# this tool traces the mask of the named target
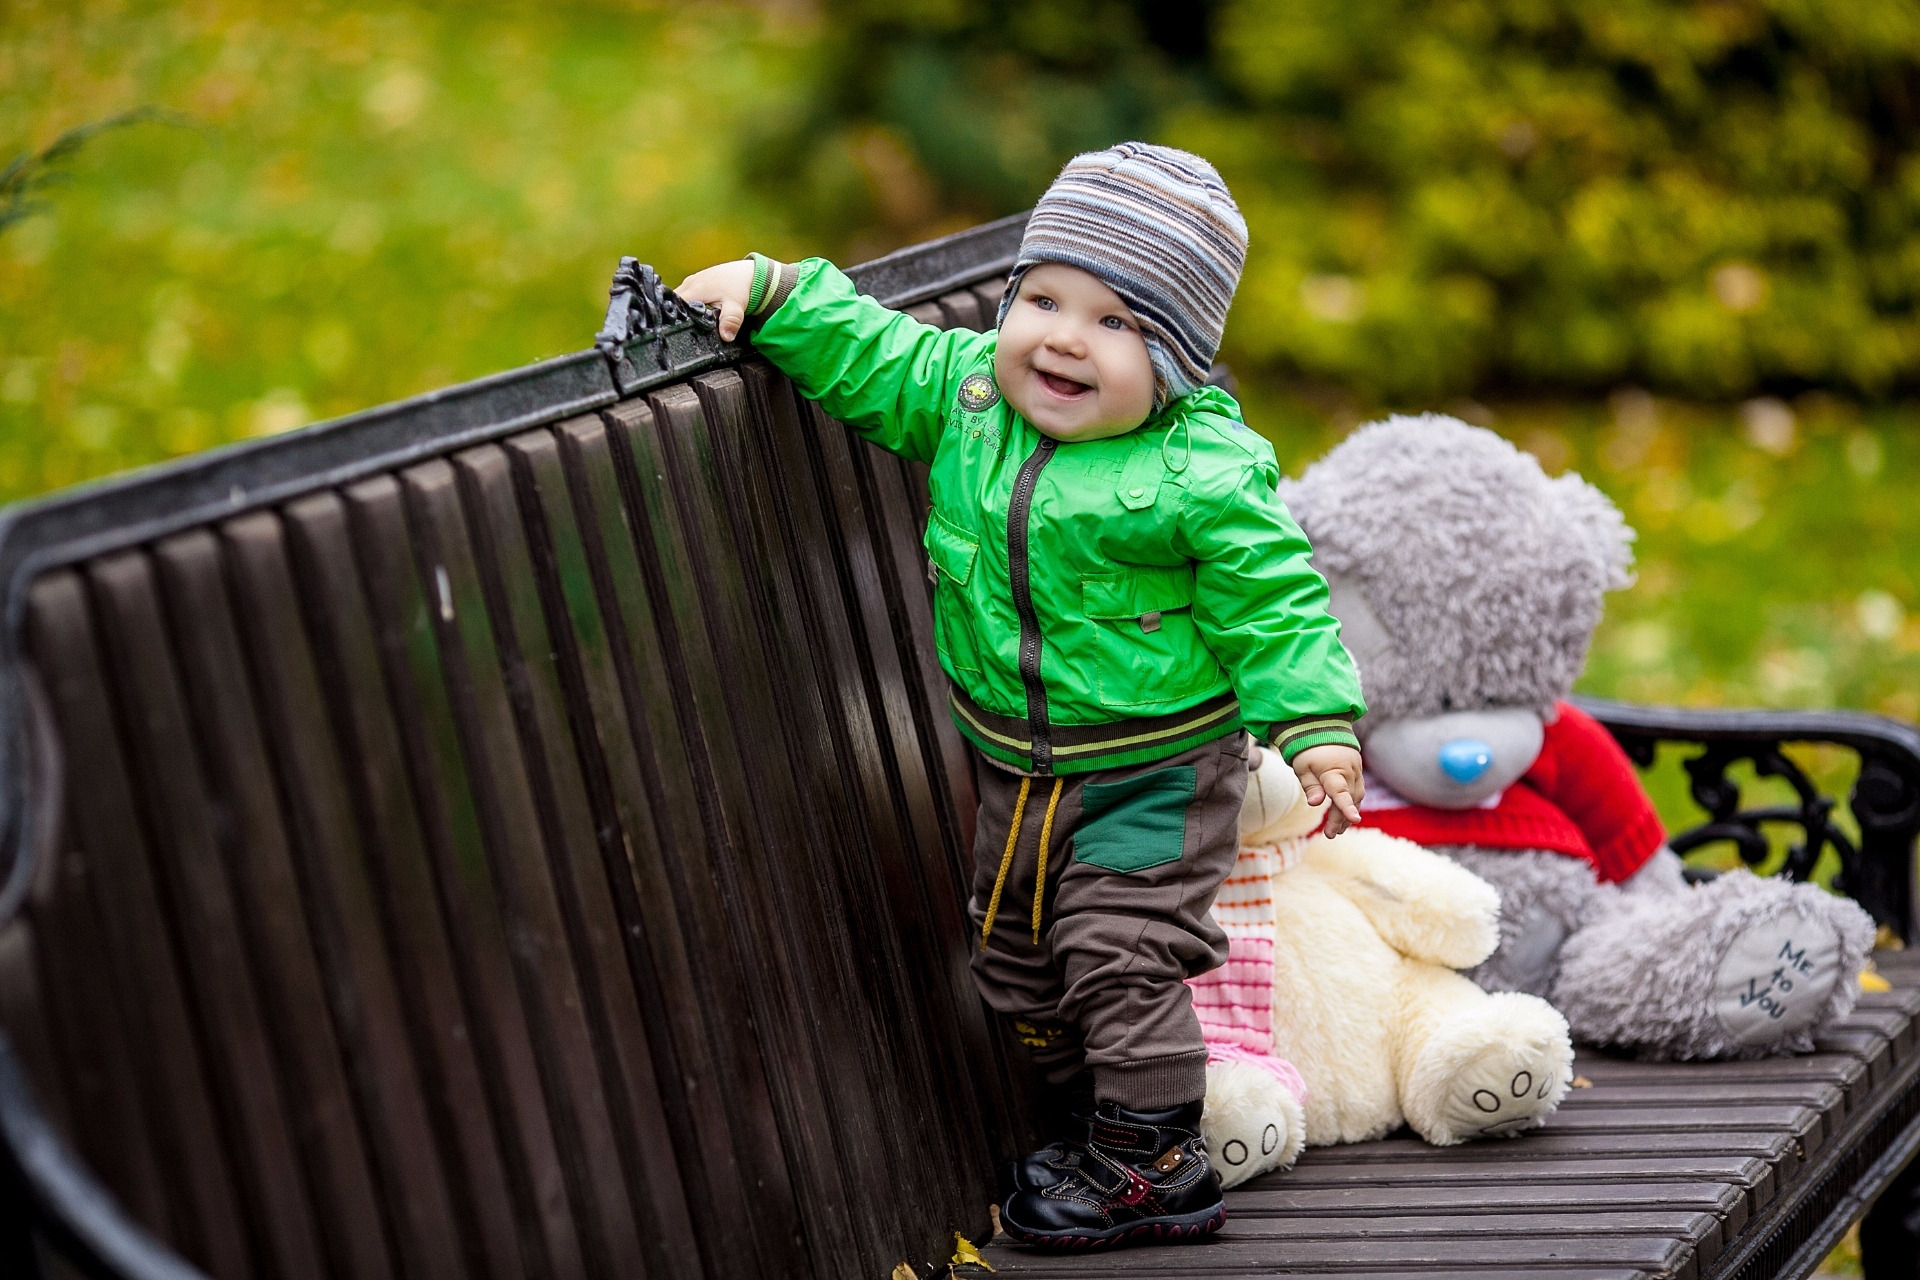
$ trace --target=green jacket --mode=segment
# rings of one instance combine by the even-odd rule
[[[931,466],[925,547],[936,574],[935,619],[940,662],[952,679],[951,708],[960,731],[989,757],[1040,774],[1066,774],[1162,759],[1244,726],[1275,745],[1287,759],[1311,744],[1354,741],[1350,722],[1364,711],[1357,675],[1327,608],[1328,587],[1308,562],[1309,543],[1274,492],[1279,471],[1271,445],[1242,424],[1236,402],[1223,390],[1206,387],[1177,400],[1127,435],[1064,445],[1040,434],[1002,399],[992,377],[996,334],[936,329],[860,295],[837,267],[813,258],[784,268],[754,345],[828,412],[880,447]]]

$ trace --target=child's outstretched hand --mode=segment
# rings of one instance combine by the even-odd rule
[[[1324,834],[1332,839],[1360,821],[1359,803],[1363,797],[1362,760],[1359,752],[1352,747],[1336,744],[1325,744],[1307,748],[1295,756],[1291,763],[1303,786],[1306,802],[1314,806],[1330,799],[1331,807],[1326,817]]]
[[[684,300],[703,303],[719,310],[718,335],[724,341],[733,341],[742,326],[753,283],[754,265],[750,258],[724,263],[701,270],[686,278],[674,291]]]

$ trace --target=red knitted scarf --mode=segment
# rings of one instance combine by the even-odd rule
[[[1630,760],[1609,732],[1594,719],[1569,703],[1561,702],[1556,721],[1546,727],[1541,754],[1521,779],[1505,789],[1491,807],[1453,811],[1416,805],[1364,809],[1363,824],[1423,845],[1465,844],[1504,849],[1543,849],[1590,861],[1602,882],[1620,882],[1631,876],[1665,843],[1665,832]]]

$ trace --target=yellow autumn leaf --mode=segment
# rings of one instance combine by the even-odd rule
[[[967,1238],[956,1232],[955,1237],[956,1250],[950,1262],[954,1265],[972,1265],[981,1267],[990,1272],[997,1270],[981,1256],[977,1249]]]

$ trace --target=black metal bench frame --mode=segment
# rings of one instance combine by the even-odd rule
[[[650,302],[635,312],[645,328],[612,335],[601,350],[583,352],[373,410],[277,439],[245,444],[0,512],[0,579],[6,599],[0,656],[0,927],[18,912],[55,849],[50,842],[60,823],[62,765],[45,700],[23,657],[28,588],[50,570],[432,459],[616,406],[741,361],[747,352],[719,342],[694,319],[672,319]],[[1696,743],[1705,748],[1690,765],[1694,796],[1711,815],[1708,825],[1675,840],[1681,848],[1730,839],[1751,861],[1766,848],[1763,826],[1788,821],[1804,832],[1786,870],[1804,879],[1826,846],[1838,849],[1843,867],[1837,886],[1861,902],[1893,937],[1916,940],[1915,839],[1920,833],[1920,730],[1858,714],[1677,710],[1588,701],[1587,705],[1644,766],[1659,742]],[[0,1034],[0,1274],[35,1274],[35,1238],[88,1275],[136,1280],[189,1280],[200,1275],[133,1222],[80,1162],[37,1103],[21,1060]],[[1920,1144],[1920,1067],[1910,1062],[1849,1124],[1845,1141],[1827,1148],[1817,1168],[1736,1237],[1712,1275],[1801,1275],[1904,1169]],[[1015,217],[890,256],[852,272],[863,289],[891,305],[939,319],[940,301],[1010,267],[1024,217]],[[1858,752],[1862,765],[1849,802],[1861,836],[1853,842],[1830,821],[1832,806],[1778,748],[1792,742],[1832,743]],[[1786,808],[1745,811],[1726,770],[1743,759],[1793,785],[1799,802]],[[1882,1224],[1920,1201],[1911,1172],[1888,1200]]]

